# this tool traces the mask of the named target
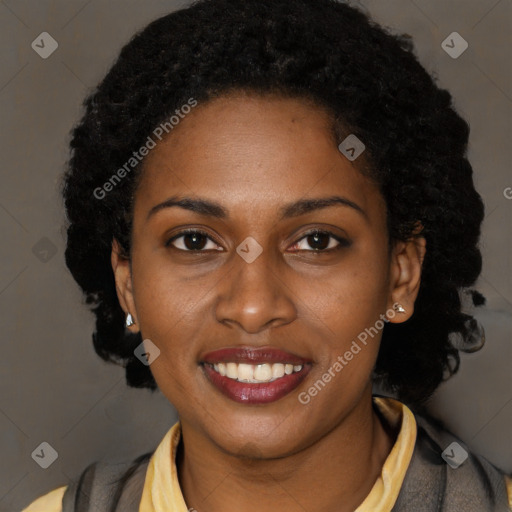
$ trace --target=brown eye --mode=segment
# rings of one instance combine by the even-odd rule
[[[182,251],[189,252],[208,250],[223,250],[215,248],[218,247],[208,234],[203,231],[195,229],[188,229],[190,230],[185,230],[179,233],[166,242],[166,247],[171,245],[175,248]],[[207,247],[209,240],[214,246]],[[180,241],[176,244],[173,242]]]
[[[347,247],[352,243],[345,239],[340,237],[339,237],[328,231],[314,230],[307,233],[297,242],[292,246],[292,250],[303,250],[313,252],[328,252],[339,249],[343,247]],[[301,241],[305,241],[304,246],[300,247]],[[309,248],[305,246],[306,244]]]

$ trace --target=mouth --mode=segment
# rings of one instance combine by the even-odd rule
[[[309,372],[312,364],[310,360],[302,358],[294,354],[270,347],[253,349],[246,347],[240,348],[227,348],[205,354],[200,363],[206,376],[212,385],[229,398],[236,402],[248,404],[263,404],[276,401],[290,393],[299,385]]]

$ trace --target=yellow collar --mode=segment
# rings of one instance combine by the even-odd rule
[[[355,512],[385,512],[391,510],[397,498],[414,450],[416,440],[417,428],[414,415],[406,405],[392,398],[373,397],[374,402],[387,420],[394,428],[399,430],[396,441],[383,466],[381,473],[367,497]],[[176,422],[166,434],[151,457],[148,467],[139,512],[188,512],[179,484],[175,460],[180,437],[180,423]]]

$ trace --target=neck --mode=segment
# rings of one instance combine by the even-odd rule
[[[187,506],[201,512],[232,512],[237,511],[252,512],[277,509],[283,512],[310,510],[321,512],[346,512],[355,510],[364,500],[371,490],[393,445],[393,434],[384,427],[373,407],[370,386],[357,406],[331,431],[306,448],[286,457],[275,459],[244,459],[227,454],[211,441],[181,422],[182,438],[176,459],[180,484]]]

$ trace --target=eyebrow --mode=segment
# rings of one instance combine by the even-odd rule
[[[322,198],[314,198],[302,199],[295,202],[286,204],[279,209],[280,216],[279,221],[300,216],[310,212],[338,205],[351,208],[356,211],[368,220],[366,212],[356,203],[342,196],[331,196]],[[229,212],[220,204],[210,200],[199,198],[181,198],[177,196],[173,196],[151,208],[147,216],[147,220],[158,212],[171,207],[179,207],[196,213],[202,215],[222,219],[229,219]]]

